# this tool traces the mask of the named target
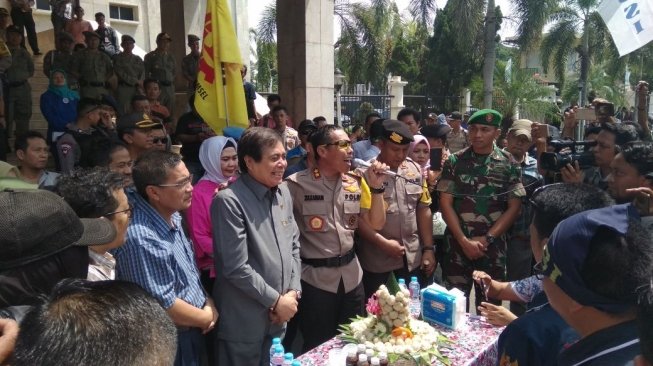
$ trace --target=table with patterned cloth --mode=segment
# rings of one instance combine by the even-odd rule
[[[500,334],[504,328],[492,326],[480,317],[467,314],[467,322],[462,328],[454,331],[435,325],[437,330],[448,337],[452,341],[451,345],[445,348],[441,348],[441,352],[449,358],[452,366],[492,366],[496,365],[498,357],[497,341]],[[297,358],[303,366],[330,366],[329,359],[329,350],[341,348],[346,344],[337,338],[333,338],[328,341],[304,354]],[[441,365],[438,361],[433,365]]]

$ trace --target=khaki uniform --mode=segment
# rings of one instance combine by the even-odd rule
[[[80,88],[80,96],[87,98],[100,99],[103,94],[109,95],[110,94],[106,86],[107,80],[113,75],[113,67],[111,59],[104,52],[97,50],[91,50],[85,49],[74,53],[71,63],[71,70],[73,74],[78,77]]]
[[[118,85],[116,93],[116,99],[123,114],[124,113],[128,113],[131,108],[131,99],[138,91],[138,83],[144,79],[145,72],[143,60],[138,56],[133,54],[119,53],[114,56],[113,59],[114,70],[118,80]]]
[[[6,82],[5,107],[8,136],[11,136],[12,126],[15,122],[16,135],[23,134],[29,130],[29,124],[32,114],[32,105],[31,88],[28,79],[34,75],[34,64],[31,55],[22,47],[10,48],[12,59],[11,65],[6,71]]]
[[[188,83],[188,89],[187,94],[189,98],[195,91],[196,83],[198,73],[199,65],[200,55],[195,56],[191,52],[182,59],[182,63],[181,67],[182,73],[185,77],[194,81]]]
[[[69,87],[70,87],[70,69],[72,57],[72,53],[66,52],[62,52],[58,50],[51,50],[46,53],[43,59],[43,72],[46,77],[50,78],[51,70],[60,69],[66,71]]]
[[[371,208],[371,194],[368,186],[361,177],[344,173],[339,180],[326,180],[317,168],[296,173],[287,178],[288,187],[293,199],[294,216],[300,231],[300,255],[302,259],[302,270],[301,275],[303,294],[299,307],[298,317],[304,340],[304,349],[310,349],[337,335],[337,326],[347,322],[351,318],[363,314],[364,293],[362,283],[363,271],[354,252],[354,234],[358,226],[361,213]],[[328,266],[324,263],[326,259],[337,262]]]
[[[422,176],[419,165],[408,158],[400,166],[396,173],[410,180],[408,183],[405,179],[395,177],[386,179],[386,186],[384,194],[384,200],[387,206],[386,211],[386,224],[378,233],[388,239],[393,239],[405,246],[405,257],[408,271],[412,271],[420,267],[422,256],[419,234],[417,225],[416,210],[420,207],[427,207],[431,204],[431,200],[426,183]],[[393,258],[381,251],[373,244],[363,241],[358,251],[359,258],[362,266],[366,271],[377,273],[387,272],[403,268],[405,261],[401,258]]]
[[[155,50],[145,55],[144,62],[146,78],[151,78],[159,81],[161,93],[161,103],[165,105],[172,114],[174,103],[175,92],[174,81],[176,70],[176,62],[171,53],[163,53]]]

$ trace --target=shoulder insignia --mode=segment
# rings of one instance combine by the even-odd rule
[[[360,191],[358,185],[352,184],[350,184],[346,186],[343,185],[343,189],[346,191],[353,193]]]
[[[66,143],[62,143],[60,146],[60,149],[63,155],[66,156],[67,156],[69,152],[70,152],[72,148],[71,144]]]
[[[312,174],[314,179],[316,180],[321,178],[321,174],[318,168],[314,168]]]

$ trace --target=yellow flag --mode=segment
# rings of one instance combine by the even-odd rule
[[[247,113],[243,83],[240,71],[242,64],[238,43],[231,17],[229,8],[225,0],[207,0],[207,5],[203,35],[203,41],[194,103],[197,111],[204,120],[218,135],[222,135],[223,128],[228,126],[248,128],[249,124]]]

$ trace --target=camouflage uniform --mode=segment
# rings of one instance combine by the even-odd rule
[[[32,114],[32,103],[31,88],[28,79],[34,75],[34,63],[30,54],[21,46],[16,48],[9,48],[12,58],[11,66],[6,71],[5,95],[6,127],[8,136],[11,136],[12,130],[12,125],[15,124],[16,135],[23,134],[29,130],[29,124]]]
[[[74,53],[71,62],[71,70],[74,76],[77,76],[80,84],[80,96],[86,98],[101,99],[102,94],[109,95],[109,91],[106,87],[107,80],[113,75],[113,66],[110,57],[105,53],[99,50],[84,49]]]
[[[131,105],[131,100],[138,90],[139,81],[142,81],[145,73],[143,60],[139,56],[132,54],[120,53],[113,56],[114,70],[118,79],[118,85],[116,93],[116,97],[122,114],[130,112]]]
[[[155,50],[145,55],[144,62],[146,78],[151,78],[156,80],[159,82],[161,93],[161,101],[172,114],[174,107],[175,92],[174,79],[175,79],[176,63],[173,55],[165,51],[165,53]]]
[[[448,193],[454,196],[453,205],[462,230],[466,237],[485,236],[496,221],[508,207],[508,199],[524,197],[525,193],[521,180],[521,170],[518,164],[510,154],[502,151],[495,144],[493,150],[489,155],[476,155],[470,147],[451,155],[444,165],[442,176],[437,187],[437,191]],[[495,279],[500,281],[506,278],[506,234],[496,238],[494,244],[488,246],[484,257],[470,262],[448,229],[445,233],[445,244],[442,250],[444,256],[441,260],[443,276],[451,286],[459,288],[469,296],[472,285],[472,270],[483,270]]]

